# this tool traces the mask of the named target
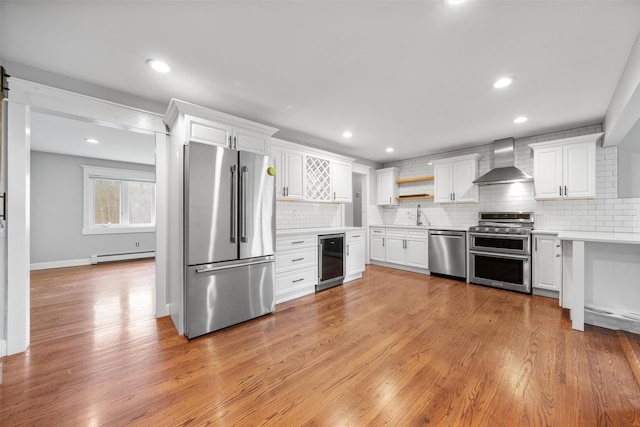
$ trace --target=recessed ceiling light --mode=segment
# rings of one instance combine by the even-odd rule
[[[391,147],[387,147],[385,151],[389,153],[393,152],[394,150],[395,149]]]
[[[493,87],[498,89],[500,88],[504,88],[508,86],[513,82],[513,78],[509,77],[503,77],[494,82]]]
[[[518,124],[526,122],[529,119],[525,116],[518,116],[520,117],[516,117],[513,121],[514,123]]]
[[[442,0],[444,5],[447,6],[457,6],[467,1],[468,0]]]
[[[351,132],[347,130],[348,131],[344,131],[342,135],[345,138],[351,138],[352,136],[352,132]]]
[[[155,59],[147,59],[147,64],[154,70],[161,73],[166,73],[170,71],[170,69],[169,65],[165,62],[161,60]]]
[[[85,141],[88,143],[94,144],[98,144],[100,141],[94,138],[85,138]]]

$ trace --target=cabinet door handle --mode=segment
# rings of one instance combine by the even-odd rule
[[[392,204],[392,197],[389,197],[389,204]]]
[[[290,244],[300,244],[304,243],[304,239],[303,241],[295,241]]]
[[[567,195],[567,187],[565,184],[564,189],[564,194],[566,198]]]
[[[385,238],[383,238],[382,241],[382,245],[384,248],[385,244]]]
[[[304,278],[299,278],[301,279],[292,280],[292,284],[293,283],[299,282],[304,280]]]
[[[304,260],[304,256],[303,258],[292,259],[292,262],[295,262]]]
[[[347,254],[345,255],[349,256],[349,245],[347,245]]]
[[[237,138],[235,135],[233,138],[234,143],[234,147],[232,148],[236,149],[237,147]]]
[[[538,240],[536,237],[534,240],[535,244],[535,249],[534,249],[537,253],[538,249]]]
[[[336,192],[334,192],[333,194],[333,198],[335,201],[336,197]]]
[[[351,237],[356,238],[358,238],[362,236],[360,235],[354,235]]]
[[[562,186],[559,186],[559,196],[562,196]]]

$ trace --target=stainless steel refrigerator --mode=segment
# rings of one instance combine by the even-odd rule
[[[272,312],[275,308],[275,172],[273,160],[264,155],[205,144],[190,142],[185,147],[184,189],[185,280],[185,336],[192,338]]]

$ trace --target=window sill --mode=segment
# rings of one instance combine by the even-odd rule
[[[135,227],[117,228],[113,227],[95,228],[82,228],[82,235],[93,235],[116,234],[144,233],[154,233],[156,230],[155,226],[151,227]]]

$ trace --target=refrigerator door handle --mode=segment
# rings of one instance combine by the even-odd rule
[[[241,242],[245,243],[248,241],[247,236],[247,228],[246,195],[246,180],[244,176],[248,171],[247,166],[242,166],[240,174],[240,193],[241,213],[240,236]]]
[[[236,164],[231,167],[231,193],[232,197],[231,210],[231,227],[230,240],[232,243],[236,243],[237,237],[237,224],[236,224],[238,212],[238,202],[236,186],[236,176],[235,178],[236,170]]]
[[[199,274],[212,272],[230,269],[239,267],[243,267],[262,264],[269,263],[273,263],[273,258],[270,258],[258,261],[254,261],[242,263],[237,263],[223,266],[204,268],[195,270],[195,272]]]

